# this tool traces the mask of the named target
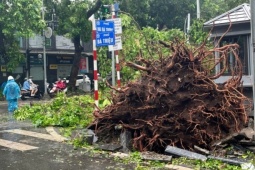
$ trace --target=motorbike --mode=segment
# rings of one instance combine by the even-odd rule
[[[40,99],[43,98],[44,93],[41,91],[40,92],[39,85],[37,85],[37,91],[34,96],[31,96],[31,90],[26,90],[22,88],[21,89],[21,99],[24,100],[34,98]]]
[[[47,83],[47,91],[48,95],[52,98],[56,96],[57,94],[57,93],[61,92],[66,93],[67,91],[67,85],[66,88],[62,89],[58,89],[53,92],[50,91],[55,87],[56,87],[56,84],[54,83]]]

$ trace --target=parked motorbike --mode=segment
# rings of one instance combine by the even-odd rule
[[[54,83],[48,83],[47,86],[47,91],[48,95],[52,98],[56,96],[56,94],[60,92],[65,93],[67,92],[67,87],[63,89],[58,89],[53,92],[50,91],[55,87],[56,87],[56,84]]]
[[[40,92],[39,85],[37,85],[37,91],[34,96],[31,96],[31,91],[29,90],[21,89],[21,99],[24,100],[34,98],[40,99],[43,98],[44,93],[41,91]]]

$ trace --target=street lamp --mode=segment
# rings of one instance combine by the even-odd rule
[[[45,42],[45,29],[43,29],[43,58],[44,72],[44,94],[48,93],[47,92],[47,77],[46,62],[46,57]],[[43,2],[43,0],[42,1],[42,18],[44,22],[44,14],[46,10],[45,9]]]
[[[46,63],[47,65],[46,56],[46,38],[50,38],[52,35],[52,29],[53,31],[55,26],[56,28],[57,24],[57,20],[55,12],[55,8],[54,10],[53,8],[52,19],[51,21],[46,21],[48,26],[46,29],[43,29],[43,56],[44,72],[44,94],[47,94],[47,70]],[[42,17],[43,21],[45,20],[44,15],[46,10],[43,4],[42,9]]]

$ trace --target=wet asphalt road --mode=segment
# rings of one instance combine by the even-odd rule
[[[64,142],[57,141],[45,139],[44,136],[51,136],[45,128],[36,128],[29,122],[8,121],[7,107],[7,103],[0,101],[0,170],[106,170],[111,169],[116,170],[125,169],[134,169],[133,165],[125,165],[115,161],[112,157],[108,157],[107,155],[97,154],[93,154],[93,155],[84,149],[79,149],[75,150],[72,146]],[[25,102],[20,100],[19,105],[29,104],[29,100]],[[40,138],[37,136],[42,136]],[[23,134],[19,134],[22,132]]]

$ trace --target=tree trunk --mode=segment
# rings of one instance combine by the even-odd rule
[[[5,46],[4,43],[5,45],[4,40],[4,35],[2,31],[2,26],[0,23],[0,58],[4,57],[6,53],[5,50]],[[6,60],[5,57],[4,59]]]
[[[75,52],[74,59],[70,75],[69,84],[70,87],[73,92],[74,88],[75,90],[76,78],[78,74],[79,68],[79,64],[81,57],[81,53],[83,49],[80,43],[80,37],[79,35],[75,37],[74,36],[73,43],[74,41]]]
[[[80,41],[81,40],[80,35],[78,35],[73,38],[73,39],[75,50],[75,54],[73,63],[70,75],[69,81],[69,85],[72,91],[75,89],[76,79],[77,76],[79,71],[79,64],[81,57],[81,52],[83,51],[83,47],[81,46]],[[95,4],[91,9],[87,11],[87,19],[88,19],[99,9],[102,4],[102,2],[101,0],[97,0]]]

